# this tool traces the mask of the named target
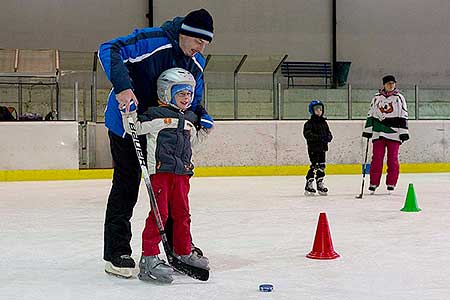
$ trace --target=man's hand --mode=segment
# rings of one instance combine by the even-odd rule
[[[121,92],[117,94],[116,93],[116,98],[119,103],[119,109],[123,109],[125,106],[125,112],[127,112],[127,114],[130,110],[130,101],[133,101],[135,105],[138,105],[138,101],[135,95],[131,89],[126,89]]]

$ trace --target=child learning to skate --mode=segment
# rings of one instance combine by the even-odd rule
[[[160,106],[150,108],[138,117],[135,111],[130,113],[135,121],[137,133],[147,137],[147,164],[152,186],[163,223],[165,225],[169,212],[173,219],[173,252],[182,262],[197,267],[209,270],[209,263],[207,258],[192,252],[190,229],[190,214],[188,194],[190,189],[190,178],[193,174],[194,165],[192,163],[192,145],[199,142],[207,136],[209,124],[203,124],[204,120],[199,120],[196,114],[188,109],[192,101],[195,88],[195,80],[191,73],[181,68],[172,68],[163,72],[157,80],[157,89]],[[174,270],[163,260],[158,257],[161,238],[153,212],[150,212],[142,234],[142,254],[139,265],[140,271],[137,278],[144,281],[155,281],[161,283],[170,283],[173,279]],[[127,120],[128,114],[123,114],[124,127],[129,131],[129,126]],[[200,129],[197,131],[198,124]]]
[[[396,87],[396,78],[392,75],[388,75],[382,78],[383,83],[383,87],[375,96],[372,100],[368,115],[362,135],[368,139],[372,138],[373,148],[373,152],[370,170],[370,184],[369,189],[373,194],[380,183],[385,153],[387,148],[387,168],[386,185],[388,191],[393,191],[397,183],[399,175],[399,162],[398,157],[400,145],[409,139],[408,122],[408,112],[405,98]]]
[[[324,104],[319,100],[312,100],[309,105],[309,112],[311,115],[310,119],[304,124],[303,134],[307,142],[308,152],[309,158],[311,162],[310,168],[307,173],[306,178],[305,195],[316,195],[316,190],[313,185],[315,179],[318,193],[321,195],[327,195],[328,189],[324,184],[326,160],[326,151],[328,151],[328,145],[332,140],[333,138],[326,120],[324,116]]]

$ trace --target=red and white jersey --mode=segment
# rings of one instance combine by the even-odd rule
[[[406,101],[403,95],[398,90],[388,93],[382,90],[372,99],[364,131],[364,135],[371,135],[374,141],[382,137],[390,140],[399,141],[405,140],[404,137],[400,138],[400,135],[406,135],[409,139],[408,124],[408,114]]]

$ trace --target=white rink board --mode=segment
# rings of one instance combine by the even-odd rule
[[[0,136],[3,140],[0,144],[0,170],[25,170],[70,169],[79,169],[79,163],[78,123],[69,121],[59,122],[54,122],[50,121],[40,122],[28,121],[30,122],[1,122],[0,127]]]
[[[450,174],[401,174],[398,189],[391,195],[378,195],[355,199],[355,195],[359,194],[360,176],[328,176],[326,181],[330,189],[329,197],[303,197],[304,177],[251,177],[193,178],[191,195],[192,233],[196,244],[201,247],[210,259],[212,271],[210,280],[205,284],[186,277],[177,276],[171,286],[159,286],[141,282],[137,279],[125,280],[106,275],[103,270],[102,251],[104,212],[111,180],[62,181],[54,182],[0,182],[0,243],[2,250],[0,281],[0,299],[16,300],[107,299],[221,299],[409,299],[449,299],[450,257],[448,253],[450,246],[450,200],[448,202]],[[319,212],[326,211],[335,249],[342,257],[331,261],[317,261],[304,257],[311,250]],[[149,205],[143,184],[133,219],[133,257],[137,260],[140,254],[141,232]],[[414,183],[419,205],[423,210],[419,213],[401,213],[408,182]],[[274,284],[274,291],[269,294],[258,292],[258,285],[267,282]]]
[[[306,142],[303,136],[303,126],[306,121],[216,121],[216,128],[199,150],[194,153],[194,163],[198,166],[240,166],[309,165]],[[410,120],[409,125],[411,139],[400,147],[400,162],[407,163],[417,163],[450,162],[450,121],[422,121]],[[363,159],[366,139],[361,138],[364,121],[344,121],[330,120],[328,122],[334,138],[327,153],[327,164],[360,164]],[[96,124],[96,168],[110,168],[112,164],[107,135],[107,131],[103,128],[97,128],[105,124]]]

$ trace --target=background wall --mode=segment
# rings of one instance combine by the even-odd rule
[[[350,81],[354,86],[378,87],[382,74],[395,73],[400,81],[400,86],[409,87],[416,83],[426,86],[448,86],[450,81],[450,2],[445,0],[389,0],[369,1],[337,0],[338,16],[338,60],[352,60]],[[291,60],[331,61],[331,0],[287,0],[283,1],[265,0],[240,0],[218,1],[194,0],[186,2],[175,0],[154,0],[155,25],[159,25],[165,20],[177,15],[184,15],[193,8],[204,7],[211,11],[215,18],[216,37],[207,52],[218,54],[273,54],[288,53]],[[148,23],[146,17],[148,0],[91,0],[70,1],[66,0],[5,0],[0,5],[0,48],[59,48],[65,50],[94,51],[101,42],[130,32],[137,27],[145,27]]]
[[[354,85],[367,86],[380,85],[380,75],[390,73],[396,74],[402,87],[418,83],[423,86],[449,86],[450,82],[450,1],[442,0],[386,0],[368,1],[338,0],[338,60],[352,60],[352,66],[349,79]]]
[[[264,0],[249,0],[243,1],[239,0],[219,1],[196,0],[185,2],[174,0],[155,0],[155,24],[159,24],[175,15],[184,15],[194,8],[203,7],[210,11],[214,18],[215,34],[214,40],[207,52],[218,54],[255,54],[259,55],[282,54],[288,53],[292,59],[297,59],[327,61],[331,60],[331,1],[286,0],[282,1]]]
[[[145,16],[148,9],[148,2],[144,0],[63,0],[2,0],[0,6],[0,48],[55,48],[63,50],[86,51],[96,50],[102,41],[106,41],[120,35],[128,34],[134,28],[143,27],[149,24]]]

